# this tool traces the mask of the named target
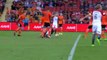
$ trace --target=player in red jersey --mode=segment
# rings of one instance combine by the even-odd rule
[[[23,21],[25,19],[26,15],[26,13],[22,13],[24,14],[19,15],[17,22],[16,21],[18,28],[15,30],[14,35],[14,37],[17,33],[18,36],[21,36],[22,28],[24,24]]]
[[[107,11],[103,11],[102,22],[102,31],[101,36],[101,40],[104,39],[102,40],[106,40],[106,38],[105,34],[104,34],[107,23]],[[92,18],[89,23],[88,29],[87,27],[84,37],[85,35],[85,40],[88,35],[89,30],[92,29]]]
[[[92,29],[92,19],[90,19],[88,27],[86,30],[84,37],[86,39],[88,35],[89,30]]]
[[[64,23],[64,17],[62,13],[60,13],[58,17],[58,22],[60,30],[59,36],[60,35],[62,35],[63,28],[62,27]]]
[[[50,23],[51,23],[50,19],[52,15],[50,11],[48,10],[42,12],[43,15],[41,19],[42,23],[42,33],[41,34],[42,38],[46,36],[46,34],[49,39],[51,34],[51,30]]]
[[[105,10],[103,11],[102,22],[102,31],[101,38],[104,40],[106,40],[106,37],[104,33],[105,33],[105,29],[107,24],[107,11]]]
[[[102,21],[102,7],[99,3],[98,5],[96,5],[95,9],[92,14],[93,15],[89,15],[85,16],[85,18],[91,16],[92,16],[93,20],[92,18],[92,30],[93,34],[92,39],[92,46],[96,46],[94,44],[96,39],[98,43],[100,46],[100,41],[102,30],[102,25],[101,27]],[[81,21],[85,19],[83,18],[81,19],[79,20]],[[97,40],[96,38],[97,35]]]

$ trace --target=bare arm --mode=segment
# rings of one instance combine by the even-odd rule
[[[84,19],[92,16],[93,15],[89,14],[84,17],[79,20],[81,21],[85,20]]]

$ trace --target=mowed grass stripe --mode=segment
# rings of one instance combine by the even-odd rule
[[[53,35],[52,36],[50,39],[44,38],[40,38],[40,32],[22,32],[22,36],[21,37],[13,36],[13,31],[0,31],[0,35],[1,33],[0,38],[0,59],[3,60],[66,60],[68,59],[68,55],[77,37],[79,33],[72,33],[72,32],[70,33],[68,32],[62,34],[64,35],[56,37]]]
[[[87,38],[85,40],[83,36],[81,38],[77,46],[76,51],[74,57],[74,59],[72,60],[107,60],[107,52],[106,54],[107,50],[107,41],[105,41],[101,40],[101,45],[99,46],[96,40],[95,43],[95,47],[92,47],[91,45],[92,33],[89,33]],[[106,35],[107,37],[107,33],[105,33]],[[84,36],[84,33],[83,34]]]

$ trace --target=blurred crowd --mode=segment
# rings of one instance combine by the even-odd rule
[[[63,13],[64,18],[66,23],[71,23],[78,24],[82,23],[86,24],[90,22],[88,22],[89,18],[87,18],[82,22],[80,22],[80,18],[84,17],[86,15],[93,10],[96,4],[100,4],[104,7],[102,8],[105,9],[107,8],[107,0],[14,0],[12,6],[11,5],[11,10],[8,10],[8,7],[7,10],[6,21],[10,22],[14,22],[18,19],[19,15],[26,11],[29,16],[29,19],[31,23],[35,22],[39,22],[40,21],[41,13],[42,10],[46,10],[49,9],[52,13],[56,12]],[[3,0],[0,0],[1,1]]]
[[[0,17],[3,12],[5,6],[6,0],[0,0]]]

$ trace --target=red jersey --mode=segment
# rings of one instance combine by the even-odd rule
[[[50,23],[50,19],[52,15],[51,12],[45,11],[41,12],[43,13],[46,20],[45,21],[45,22]]]
[[[107,11],[103,11],[102,21],[102,25],[107,25],[107,15],[106,17]]]
[[[19,16],[18,24],[19,23],[23,23],[23,19],[24,20],[26,16],[23,14]]]
[[[59,21],[58,22],[59,24],[63,24],[64,17],[62,16],[58,16]]]

